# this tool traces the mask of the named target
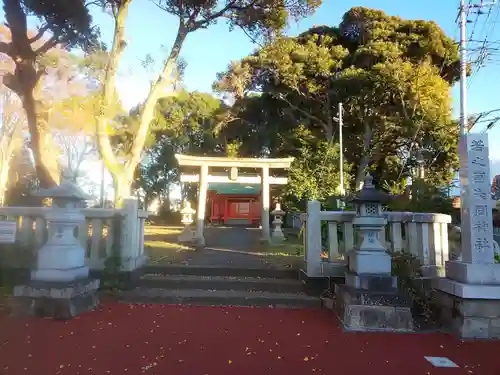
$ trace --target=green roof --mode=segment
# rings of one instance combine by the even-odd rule
[[[256,194],[260,194],[261,187],[260,184],[251,184],[229,183],[208,183],[208,190],[216,191],[217,194],[226,194],[245,195],[249,194],[251,195]]]

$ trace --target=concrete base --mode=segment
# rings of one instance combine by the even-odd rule
[[[51,282],[56,281],[64,283],[65,282],[69,282],[72,280],[83,279],[89,276],[89,269],[86,265],[81,267],[69,268],[63,269],[45,268],[37,269],[31,272],[31,280],[35,280],[43,282],[47,281]]]
[[[189,227],[185,227],[181,233],[178,237],[178,242],[183,243],[193,243],[195,240],[195,234],[193,230]]]
[[[457,336],[463,339],[500,339],[500,299],[471,299],[458,297],[440,290],[436,290],[436,301],[439,307],[441,320],[444,326]]]
[[[406,297],[400,294],[397,289],[397,278],[392,276],[376,275],[359,275],[347,272],[345,285],[335,285],[335,311],[347,331],[374,331],[397,332],[410,332],[414,329],[411,307],[411,301]]]
[[[446,264],[446,278],[457,281],[461,283],[469,284],[492,285],[498,285],[500,291],[500,264],[495,264],[467,263],[459,261],[448,261]]]
[[[14,300],[13,313],[17,315],[24,315],[44,317],[51,317],[57,320],[68,320],[80,314],[80,313],[94,309],[98,303],[98,298],[97,293],[99,286],[99,280],[86,278],[67,283],[57,282],[32,281],[25,285],[19,285],[14,287]]]
[[[357,250],[349,252],[349,271],[359,274],[376,274],[389,275],[391,274],[392,260],[390,255],[384,251],[368,251]]]
[[[466,299],[477,299],[475,300],[485,299],[500,300],[500,285],[467,284],[447,278],[439,278],[434,281],[434,286],[436,289],[455,296]]]

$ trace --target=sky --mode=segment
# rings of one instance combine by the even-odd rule
[[[117,82],[118,90],[124,105],[129,108],[143,100],[149,89],[149,83],[160,70],[162,61],[167,54],[175,38],[178,20],[155,6],[150,0],[132,0],[126,27],[127,45],[120,67]],[[189,35],[183,46],[181,56],[187,63],[184,79],[184,86],[189,90],[209,92],[218,72],[225,70],[232,60],[237,60],[253,52],[256,47],[243,32],[236,30],[230,32],[226,24],[222,21],[204,30],[199,30]],[[337,25],[346,11],[354,6],[362,6],[380,9],[390,15],[395,15],[407,19],[417,19],[432,20],[439,24],[450,37],[458,38],[458,28],[455,22],[458,10],[459,0],[415,0],[407,1],[383,0],[324,0],[322,5],[314,15],[291,25],[287,31],[288,35],[292,36],[318,25]],[[500,58],[495,61],[486,62],[486,66],[470,79],[468,85],[468,106],[470,114],[500,108],[500,100],[496,94],[497,85],[491,83],[491,79],[500,73]],[[500,27],[495,27],[499,20],[500,5],[496,5],[488,19],[485,14],[476,20],[476,15],[469,14],[468,36],[481,41],[487,34],[490,41],[500,40]],[[110,46],[113,33],[113,21],[108,15],[95,11],[94,20],[101,30],[103,40]],[[490,143],[490,156],[492,160],[492,173],[500,173],[500,152],[494,152],[493,141],[498,145],[500,134],[500,125],[489,131]],[[453,88],[454,112],[458,114],[458,88]],[[149,54],[156,63],[146,68],[141,64]],[[480,125],[474,131],[482,131]]]

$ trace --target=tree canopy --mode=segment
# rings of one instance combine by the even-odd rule
[[[296,149],[296,140],[286,139],[292,130],[304,125],[317,140],[325,140],[334,144],[338,143],[337,104],[342,101],[344,108],[344,153],[347,161],[353,168],[352,188],[359,188],[365,173],[370,170],[378,181],[402,181],[408,177],[416,164],[416,151],[422,152],[425,158],[428,178],[437,183],[447,182],[457,164],[457,148],[458,127],[451,117],[450,85],[458,79],[459,59],[457,45],[433,21],[407,20],[387,15],[379,10],[355,7],[345,14],[340,25],[315,27],[296,37],[282,37],[268,43],[251,55],[239,61],[231,63],[227,71],[220,73],[214,87],[218,92],[232,95],[236,100],[227,128],[245,129],[251,124],[260,128],[255,133],[275,128],[280,135],[280,147],[270,149],[271,153],[285,149]],[[245,133],[234,130],[235,137]]]

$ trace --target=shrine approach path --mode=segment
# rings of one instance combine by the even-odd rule
[[[278,248],[272,248],[261,242],[261,230],[257,228],[250,228],[235,226],[222,226],[218,227],[209,227],[205,228],[205,248],[195,251],[188,251],[175,254],[175,257],[170,257],[170,263],[179,263],[196,266],[211,266],[244,268],[297,268],[302,260],[299,256],[284,256],[283,252]]]
[[[0,317],[0,374],[5,375],[38,374],[71,375],[121,374],[218,375],[224,374],[255,375],[327,374],[350,375],[382,374],[389,375],[500,375],[500,343],[480,341],[462,342],[446,334],[413,334],[347,333],[342,331],[332,313],[325,310],[296,310],[261,308],[221,307],[188,307],[169,305],[133,305],[110,302],[104,304],[96,311],[85,313],[71,321],[64,322],[47,319]],[[459,366],[454,368],[435,367],[425,359],[426,356],[447,358]]]

